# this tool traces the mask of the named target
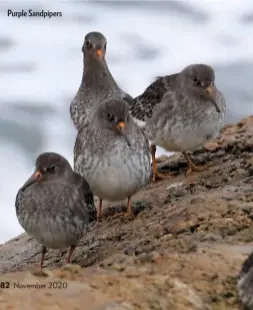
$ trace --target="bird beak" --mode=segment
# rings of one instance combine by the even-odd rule
[[[42,176],[40,171],[38,169],[25,183],[22,188],[22,190],[24,190],[31,185],[41,179]]]
[[[96,55],[98,59],[103,59],[103,57],[104,55],[102,50],[101,49],[97,49],[96,51]]]
[[[119,122],[117,127],[119,131],[125,139],[129,147],[131,146],[129,145],[131,145],[129,140],[126,134],[125,133],[125,122],[121,121],[122,122]]]
[[[210,86],[206,88],[206,92],[208,93],[210,101],[212,102],[215,107],[217,111],[218,112],[220,113],[221,112],[213,95],[213,91],[212,86],[211,88]]]

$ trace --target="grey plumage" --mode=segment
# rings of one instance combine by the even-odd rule
[[[65,158],[58,154],[54,153],[43,153],[36,159],[36,168],[35,172],[21,188],[18,192],[15,204],[17,217],[20,224],[28,234],[34,238],[46,248],[59,249],[64,249],[68,247],[74,247],[85,234],[87,230],[89,223],[96,220],[96,210],[93,198],[93,194],[86,180],[72,170],[71,166]],[[43,263],[43,255],[41,265],[41,267]]]
[[[246,309],[252,310],[253,308],[253,252],[252,252],[243,264],[239,277],[237,284],[237,289],[239,297],[239,298],[244,306],[248,308]]]
[[[121,199],[129,198],[148,183],[151,173],[150,157],[149,150],[148,141],[131,117],[128,112],[128,104],[122,100],[109,100],[100,104],[90,123],[79,131],[76,139],[74,153],[74,170],[87,179],[94,194],[100,198],[112,201],[123,200]],[[124,131],[121,130],[118,126],[123,123]]]
[[[90,32],[85,37],[82,49],[83,55],[83,62],[84,66],[81,84],[78,91],[70,105],[70,112],[71,118],[75,126],[78,130],[88,121],[90,121],[92,114],[96,109],[100,101],[119,98],[128,101],[132,99],[132,97],[119,88],[109,69],[105,58],[107,43],[105,36],[101,33],[97,32]]]
[[[187,157],[186,152],[195,150],[197,148],[204,145],[208,140],[216,137],[224,123],[226,105],[224,97],[214,84],[215,79],[214,70],[209,66],[202,64],[188,66],[179,73],[163,77],[158,79],[147,88],[143,94],[134,99],[130,105],[130,110],[131,114],[139,125],[143,128],[152,145],[158,145],[171,152],[183,152]]]
[[[147,87],[143,93],[130,101],[129,102],[129,109],[132,116],[138,121],[144,122],[148,119],[152,117],[153,112],[157,105],[163,100],[164,94],[168,91],[175,85],[178,74],[168,75],[163,77],[159,77],[151,84]]]

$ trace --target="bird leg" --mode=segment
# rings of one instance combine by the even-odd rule
[[[131,201],[131,197],[128,197],[127,211],[124,216],[127,217],[131,217],[135,214],[133,214],[133,210]]]
[[[99,203],[97,215],[97,221],[100,222],[102,218],[102,199],[99,198]]]
[[[131,197],[128,197],[128,198],[127,213],[131,215],[133,214],[133,210],[131,201]]]
[[[43,266],[44,258],[46,251],[47,251],[45,246],[43,245],[42,244],[41,251],[41,256],[40,267],[42,270]]]
[[[153,170],[152,178],[153,182],[160,179],[161,180],[167,179],[168,178],[174,175],[174,174],[170,172],[168,173],[160,173],[157,171],[157,167],[155,155],[156,151],[156,145],[151,144],[150,149],[150,150],[152,157],[152,172]]]
[[[186,174],[187,176],[193,172],[199,172],[203,171],[209,167],[207,165],[197,166],[193,163],[190,157],[187,153],[188,152],[184,152],[181,154],[183,154],[187,162],[188,168]]]
[[[115,218],[114,219],[122,216],[126,218],[128,217],[131,218],[134,216],[133,210],[132,208],[131,197],[128,197],[127,212],[123,213],[125,212],[121,212],[116,214],[111,218]]]
[[[66,264],[69,264],[70,262],[70,260],[75,249],[75,247],[73,244],[70,248],[69,253],[66,260]]]

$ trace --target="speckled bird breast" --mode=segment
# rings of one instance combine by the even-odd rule
[[[124,199],[132,195],[142,187],[146,185],[149,179],[151,172],[150,155],[147,143],[142,133],[128,133],[128,139],[130,140],[131,146],[129,147],[122,135],[110,136],[108,132],[98,133],[92,132],[93,136],[88,131],[83,136],[91,138],[84,142],[83,152],[77,157],[75,164],[75,171],[76,171],[86,178],[94,194],[95,195],[101,198],[113,201]]]
[[[199,147],[204,145],[208,140],[213,139],[218,135],[220,130],[224,124],[225,112],[226,107],[224,98],[223,96],[219,96],[218,104],[221,111],[219,114],[211,102],[209,102],[205,105],[195,102],[191,104],[187,104],[175,106],[174,111],[166,114],[166,109],[161,117],[155,117],[146,121],[146,133],[151,141],[169,151],[174,152],[192,151]]]
[[[53,186],[40,186],[40,184],[33,184],[23,192],[19,191],[16,198],[16,213],[20,224],[28,234],[47,247],[52,248],[66,248],[77,242],[84,234],[88,224],[88,215],[84,203],[81,198],[80,194],[76,188],[72,186],[67,187],[57,184]]]
[[[109,100],[115,98],[121,98],[122,96],[121,90],[119,90],[115,85],[114,87],[110,86],[96,85],[90,88],[82,86],[78,91],[70,105],[70,114],[73,122],[76,128],[79,129],[85,124],[90,121],[94,112],[97,108],[99,104],[102,100]]]

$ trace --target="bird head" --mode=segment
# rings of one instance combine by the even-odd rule
[[[68,161],[62,156],[56,153],[47,152],[39,155],[36,160],[35,166],[35,170],[31,177],[28,179],[22,188],[23,190],[36,182],[55,181],[61,178],[66,179],[73,175],[73,171]]]
[[[214,83],[215,79],[215,76],[213,68],[207,65],[203,64],[195,64],[187,67],[180,73],[183,83],[186,87],[191,89],[194,94],[197,94],[201,97],[206,99],[212,102],[214,106],[219,114],[221,112],[216,101],[216,88]]]
[[[106,51],[107,41],[105,37],[102,33],[98,32],[90,32],[85,36],[84,43],[82,47],[82,51],[84,55],[85,58],[88,58],[98,60],[103,60],[105,56]]]
[[[127,125],[128,127],[129,119],[129,111],[128,104],[126,101],[122,100],[111,100],[103,102],[99,105],[97,112],[98,121],[106,128],[114,131],[123,136],[128,145],[129,146],[130,146],[130,142],[128,136],[127,138],[126,129]]]

